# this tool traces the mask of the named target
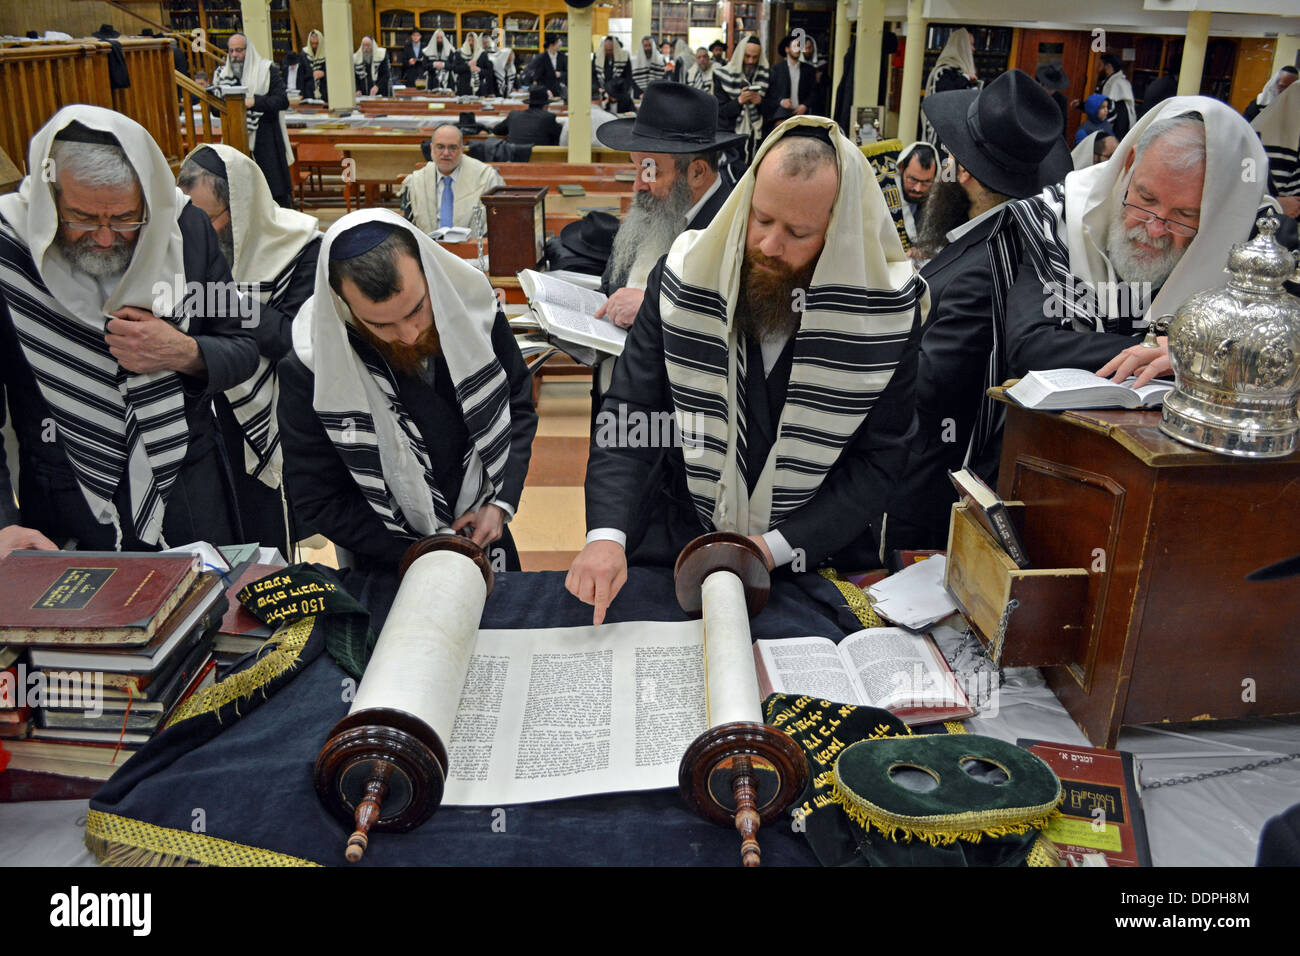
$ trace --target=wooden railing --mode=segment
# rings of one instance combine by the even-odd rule
[[[64,105],[83,103],[112,109],[137,121],[151,134],[170,164],[176,167],[187,153],[201,143],[224,142],[244,152],[248,151],[244,96],[211,94],[200,84],[176,71],[169,37],[121,37],[120,42],[130,80],[128,89],[111,90],[108,69],[109,43],[89,38],[65,42],[28,41],[0,43],[0,147],[26,175],[29,143],[36,132]],[[203,63],[210,77],[217,58],[206,50],[189,61]],[[190,108],[191,95],[202,104],[197,117]],[[220,117],[220,131],[214,128],[212,113]],[[178,35],[177,42],[189,42]]]

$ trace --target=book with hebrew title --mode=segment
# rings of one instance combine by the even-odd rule
[[[114,552],[15,551],[0,562],[0,645],[87,645],[133,647],[149,644],[185,595],[199,572],[199,559],[193,555],[122,554]]]
[[[1055,743],[1030,739],[1017,739],[1016,744],[1041,758],[1060,778],[1064,795],[1060,809],[1062,816],[1051,823],[1044,834],[1054,842],[1067,865],[1090,865],[1100,855],[1104,855],[1106,866],[1152,866],[1135,760],[1130,752]]]
[[[1173,381],[1154,381],[1140,388],[1131,387],[1137,377],[1131,377],[1123,383],[1117,383],[1082,369],[1064,368],[1060,369],[1033,371],[1004,391],[1006,395],[1026,408],[1046,410],[1113,408],[1125,408],[1129,409],[1159,407],[1174,387]]]
[[[971,470],[964,468],[956,472],[949,472],[950,479],[960,496],[968,505],[971,513],[1002,547],[1010,558],[1023,570],[1031,567],[1023,543],[1010,517],[1004,500]]]
[[[604,294],[544,273],[526,269],[518,273],[520,285],[543,330],[555,339],[592,349],[604,354],[617,356],[622,352],[628,332],[604,318],[596,318],[595,313],[608,300]]]

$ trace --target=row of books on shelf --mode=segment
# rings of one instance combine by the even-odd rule
[[[0,770],[18,770],[86,781],[106,781],[149,739],[166,727],[173,714],[193,695],[214,684],[244,655],[261,648],[271,636],[271,629],[241,608],[235,596],[242,587],[285,566],[277,551],[248,544],[220,550],[202,543],[159,554],[125,554],[113,552],[17,551],[0,561]]]

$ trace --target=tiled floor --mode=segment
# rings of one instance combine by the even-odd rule
[[[524,570],[566,570],[583,545],[585,534],[583,483],[587,461],[590,409],[590,381],[564,379],[552,382],[543,382],[539,404],[539,425],[533,448],[529,472],[518,512],[510,525]],[[325,543],[321,548],[301,548],[301,560],[336,566],[336,556],[332,545]]]

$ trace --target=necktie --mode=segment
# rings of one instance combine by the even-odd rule
[[[439,225],[444,227],[453,226],[453,209],[454,205],[453,182],[452,177],[443,177],[444,186],[441,201]]]

